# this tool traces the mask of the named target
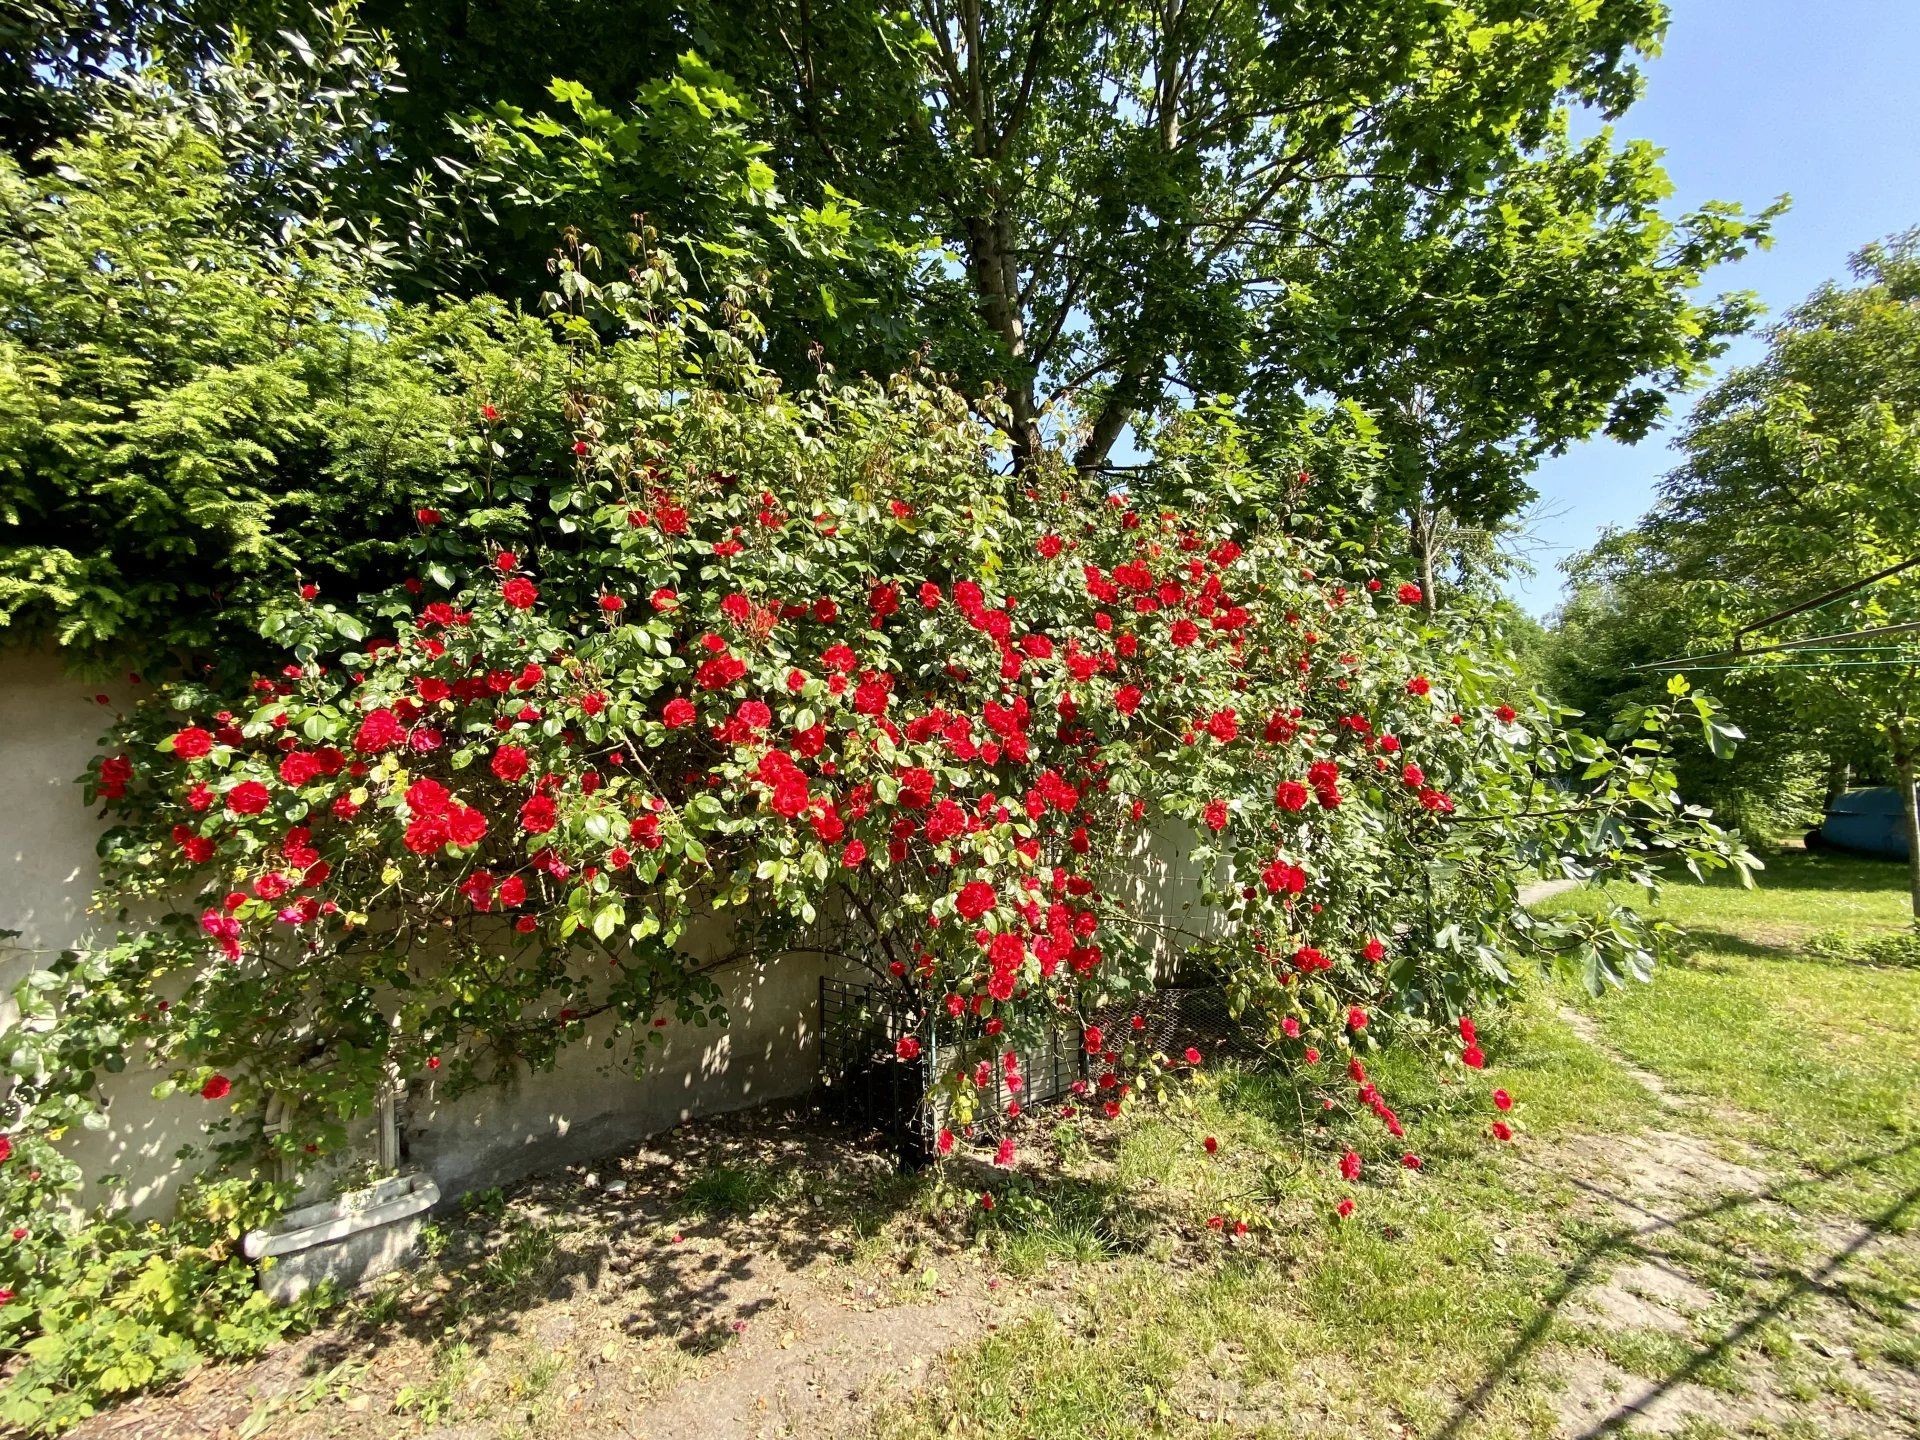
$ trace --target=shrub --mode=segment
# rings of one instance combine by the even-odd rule
[[[58,1433],[92,1414],[99,1405],[173,1381],[207,1359],[237,1359],[257,1354],[282,1335],[305,1327],[332,1299],[319,1289],[292,1306],[275,1306],[256,1286],[252,1266],[239,1255],[239,1238],[277,1213],[284,1193],[243,1180],[196,1182],[183,1195],[170,1223],[109,1220],[71,1227],[48,1215],[35,1217],[45,1232],[14,1233],[6,1272],[12,1280],[25,1268],[30,1280],[0,1313],[0,1344],[19,1355],[0,1391],[0,1422],[30,1433]]]
[[[285,654],[272,674],[198,676],[163,685],[117,727],[89,787],[119,822],[103,844],[111,897],[162,917],[100,959],[136,1040],[172,1069],[170,1085],[243,1117],[277,1094],[307,1120],[268,1142],[295,1164],[333,1147],[391,1077],[434,1074],[454,1089],[553,1059],[602,1016],[635,1054],[669,1021],[719,1018],[709,965],[689,959],[689,929],[724,919],[728,955],[762,963],[804,953],[869,967],[922,1015],[941,1010],[963,1027],[941,1085],[964,1123],[991,1068],[1008,1069],[1051,1021],[1150,986],[1157,952],[1182,947],[1223,975],[1246,1013],[1303,1057],[1359,1051],[1398,1016],[1450,1023],[1506,988],[1510,954],[1559,955],[1597,983],[1646,969],[1657,934],[1626,912],[1539,922],[1516,907],[1517,884],[1540,867],[1650,878],[1650,860],[1676,851],[1698,866],[1741,861],[1740,846],[1677,800],[1658,745],[1672,706],[1642,713],[1619,748],[1557,729],[1553,709],[1520,689],[1473,615],[1429,616],[1412,585],[1325,576],[1323,555],[1281,530],[1233,534],[1206,509],[1142,511],[1053,464],[1002,473],[964,400],[922,374],[784,392],[719,336],[710,351],[627,287],[580,284],[581,302],[628,316],[635,339],[576,349],[573,390],[554,411],[471,404],[475,437],[515,431],[566,457],[540,525],[495,500],[530,488],[518,475],[476,486],[458,511],[416,506],[413,575],[340,611],[293,590],[262,606],[260,628]],[[1141,1055],[1126,1036],[1089,1036],[1098,1080],[1083,1105],[1106,1112],[1188,1059]],[[1157,913],[1135,864],[1149,842],[1204,880],[1202,922]]]

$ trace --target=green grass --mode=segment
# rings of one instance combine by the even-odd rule
[[[1834,930],[1863,936],[1899,930],[1909,917],[1904,866],[1790,850],[1774,858],[1755,891],[1726,886],[1674,888],[1660,909],[1689,930],[1688,953],[1650,984],[1613,992],[1596,1000],[1570,993],[1565,997],[1592,1013],[1610,1044],[1681,1092],[1723,1109],[1719,1127],[1797,1166],[1806,1180],[1829,1175],[1832,1183],[1804,1185],[1800,1203],[1867,1218],[1860,1205],[1920,1187],[1920,970],[1855,964],[1808,953],[1807,939]],[[1553,909],[1591,905],[1596,899],[1569,894],[1547,903]]]
[[[1806,1344],[1805,1329],[1831,1323],[1807,1274],[1833,1257],[1832,1222],[1911,1232],[1920,1179],[1920,973],[1810,956],[1805,943],[1818,933],[1895,934],[1908,918],[1902,867],[1825,855],[1783,854],[1753,892],[1727,885],[1674,887],[1658,908],[1692,932],[1689,953],[1652,983],[1597,1000],[1554,990],[1481,1027],[1493,1068],[1472,1080],[1405,1054],[1368,1062],[1427,1164],[1417,1176],[1395,1167],[1373,1139],[1360,1184],[1340,1183],[1329,1161],[1371,1122],[1321,1121],[1308,1096],[1274,1074],[1226,1072],[1202,1082],[1190,1113],[1151,1110],[1129,1120],[1103,1169],[1019,1197],[981,1227],[989,1246],[1021,1274],[1045,1265],[1081,1279],[1073,1301],[953,1354],[935,1382],[879,1419],[882,1440],[957,1434],[984,1437],[1445,1436],[1452,1440],[1551,1436],[1558,1425],[1556,1374],[1577,1350],[1649,1379],[1677,1376],[1735,1398],[1762,1384],[1789,1406],[1828,1404],[1875,1425],[1872,1397]],[[1651,1243],[1577,1184],[1582,1167],[1606,1172],[1589,1138],[1652,1128],[1688,1130],[1764,1177],[1766,1194],[1675,1204],[1676,1225]],[[1909,1245],[1833,1267],[1821,1284],[1844,1297],[1857,1353],[1908,1365],[1920,1268]],[[1605,1325],[1568,1303],[1618,1264],[1657,1243],[1659,1262],[1685,1270],[1713,1303],[1682,1332]],[[1621,1064],[1574,1036],[1555,1009],[1585,1007],[1609,1044],[1687,1103],[1668,1111]],[[1522,1143],[1503,1148],[1487,1141],[1484,1091],[1495,1083],[1515,1093]],[[1745,1431],[1691,1421],[1688,1435],[1844,1433],[1815,1417]],[[1208,1215],[1247,1219],[1254,1233],[1239,1243],[1205,1230]],[[1330,1211],[1343,1193],[1361,1208],[1343,1224]],[[1172,1255],[1154,1245],[1155,1228],[1185,1238]]]
[[[1285,1079],[1258,1072],[1226,1072],[1201,1083],[1191,1113],[1147,1112],[1127,1124],[1103,1187],[1076,1181],[1062,1188],[1072,1198],[1045,1224],[1028,1219],[1049,1206],[1039,1195],[986,1227],[991,1247],[1018,1265],[1038,1243],[1055,1264],[1073,1258],[1054,1236],[1085,1225],[1123,1236],[1147,1223],[1126,1209],[1152,1201],[1158,1223],[1188,1238],[1177,1257],[1154,1254],[1151,1243],[1084,1278],[1067,1314],[1030,1319],[959,1355],[937,1387],[883,1418],[878,1432],[892,1440],[948,1433],[1027,1437],[1267,1434],[1383,1437],[1436,1431],[1486,1376],[1511,1368],[1461,1433],[1473,1436],[1535,1436],[1551,1429],[1551,1393],[1533,1345],[1508,1365],[1509,1350],[1537,1324],[1542,1338],[1567,1330],[1551,1309],[1564,1281],[1563,1235],[1537,1221],[1574,1203],[1566,1178],[1487,1139],[1486,1081],[1446,1083],[1421,1061],[1388,1054],[1369,1065],[1406,1120],[1427,1166],[1415,1175],[1381,1145],[1377,1123],[1302,1126],[1303,1099]],[[1556,1021],[1542,1002],[1482,1027],[1496,1081],[1527,1097],[1517,1110],[1534,1141],[1638,1126],[1644,1092]],[[1333,1159],[1369,1125],[1367,1168],[1356,1185],[1338,1179]],[[1235,1243],[1205,1228],[1210,1214],[1249,1220],[1250,1239]],[[1348,1194],[1362,1207],[1344,1223],[1332,1210]],[[1211,1134],[1220,1146],[1210,1158],[1200,1142]]]

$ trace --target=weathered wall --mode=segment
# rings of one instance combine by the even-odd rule
[[[718,975],[733,1023],[716,1029],[669,1025],[638,1073],[612,1063],[621,1052],[602,1047],[604,1032],[564,1053],[553,1072],[523,1076],[508,1086],[443,1101],[429,1084],[409,1095],[402,1118],[409,1159],[432,1173],[446,1195],[503,1182],[556,1162],[591,1156],[690,1118],[800,1093],[812,1085],[817,1064],[817,964],[790,961],[770,970],[738,970]],[[85,770],[110,713],[92,697],[105,692],[116,702],[133,693],[128,685],[84,684],[66,673],[52,654],[0,649],[0,929],[23,932],[0,943],[0,1028],[16,1023],[10,993],[21,976],[87,935],[101,821],[84,807],[75,778]],[[164,1211],[195,1166],[176,1152],[202,1139],[198,1099],[153,1100],[154,1074],[117,1076],[109,1093],[109,1128],[75,1137],[75,1153],[93,1181],[89,1198],[117,1200],[145,1215]]]
[[[401,1109],[402,1133],[409,1161],[431,1173],[447,1196],[517,1178],[549,1164],[594,1156],[691,1118],[801,1093],[813,1084],[818,1061],[817,1010],[820,964],[792,959],[770,969],[741,968],[719,974],[732,1023],[723,1027],[669,1026],[638,1069],[622,1064],[628,1040],[603,1029],[564,1052],[554,1071],[522,1075],[509,1084],[447,1100],[429,1083],[415,1085]],[[94,698],[104,692],[115,703],[136,692],[128,685],[85,684],[66,674],[53,654],[0,650],[0,929],[22,931],[17,940],[0,942],[0,983],[8,996],[19,977],[87,934],[100,820],[84,808],[75,778],[85,771],[110,712]],[[163,1211],[195,1166],[177,1152],[201,1140],[202,1101],[179,1097],[157,1102],[150,1093],[156,1074],[118,1076],[109,1094],[108,1129],[75,1137],[76,1154],[94,1182],[91,1198],[114,1199],[145,1215]],[[1177,824],[1140,836],[1120,898],[1141,918],[1160,925],[1155,946],[1169,972],[1192,939],[1216,929],[1220,919],[1199,901],[1199,877],[1178,861],[1195,837]],[[15,1021],[10,999],[0,1002],[0,1026]]]

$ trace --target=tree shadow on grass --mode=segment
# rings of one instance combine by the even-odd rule
[[[1758,885],[1769,890],[1826,892],[1857,891],[1904,891],[1909,883],[1906,861],[1824,850],[1812,851],[1794,848],[1770,852],[1764,856],[1767,868],[1756,877]],[[1715,874],[1707,883],[1719,886],[1738,886],[1738,876]]]
[[[1817,1175],[1753,1191],[1738,1191],[1679,1214],[1661,1213],[1640,1200],[1589,1180],[1573,1181],[1580,1188],[1644,1220],[1617,1228],[1585,1248],[1525,1329],[1434,1434],[1434,1440],[1455,1440],[1510,1375],[1546,1341],[1555,1319],[1584,1287],[1603,1278],[1617,1262],[1631,1258],[1670,1268],[1649,1240],[1694,1222],[1762,1203],[1788,1204],[1797,1196],[1859,1170],[1872,1168],[1920,1149],[1918,1139],[1890,1149],[1862,1154],[1821,1169]],[[1885,1303],[1892,1298],[1842,1277],[1841,1271],[1880,1235],[1897,1231],[1909,1214],[1920,1209],[1920,1185],[1901,1194],[1812,1267],[1778,1267],[1770,1275],[1787,1283],[1776,1296],[1752,1307],[1709,1342],[1692,1347],[1685,1358],[1572,1439],[1592,1440],[1621,1431],[1664,1395],[1706,1373],[1801,1297],[1818,1292],[1873,1313],[1862,1299],[1870,1295]]]
[[[1782,935],[1778,942],[1753,939],[1751,934],[1691,923],[1686,928],[1681,951],[1669,964],[1677,968],[1702,970],[1711,973],[1725,973],[1729,967],[1722,963],[1715,963],[1715,956],[1729,956],[1774,961],[1801,961],[1807,959],[1804,935]]]

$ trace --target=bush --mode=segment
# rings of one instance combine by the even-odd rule
[[[1396,1016],[1448,1023],[1506,988],[1510,953],[1558,956],[1598,983],[1647,968],[1653,934],[1626,912],[1539,922],[1516,907],[1517,884],[1552,857],[1572,873],[1645,873],[1661,853],[1725,864],[1740,848],[1676,798],[1658,746],[1672,708],[1641,712],[1620,748],[1558,730],[1552,708],[1522,691],[1485,624],[1470,614],[1430,617],[1413,585],[1327,578],[1316,549],[1279,529],[1235,535],[1207,509],[1141,511],[1054,463],[1003,473],[965,401],[925,374],[784,392],[724,335],[698,335],[626,283],[601,289],[580,278],[581,305],[624,316],[634,338],[603,347],[568,329],[574,382],[563,402],[471,403],[474,442],[560,455],[559,474],[496,477],[449,511],[418,504],[405,583],[336,608],[302,587],[263,600],[257,621],[284,661],[271,673],[168,682],[115,729],[90,788],[120,823],[103,845],[112,900],[163,916],[100,960],[136,1013],[131,1036],[174,1070],[171,1085],[243,1116],[277,1094],[307,1121],[270,1141],[293,1163],[334,1147],[391,1076],[432,1075],[455,1089],[553,1059],[603,1016],[636,1056],[667,1021],[720,1018],[709,966],[688,959],[689,928],[724,920],[729,954],[762,963],[801,953],[867,966],[916,1008],[962,1022],[944,1099],[966,1121],[988,1067],[1009,1067],[1051,1022],[1148,987],[1159,948],[1190,948],[1273,1036],[1325,1055],[1361,1048]],[[1140,847],[1152,842],[1204,880],[1211,916],[1191,927],[1136,894]],[[1136,1053],[1127,1035],[1099,1037],[1095,1112],[1189,1062]],[[523,498],[538,487],[547,515],[531,524]]]
[[[0,1343],[19,1356],[0,1391],[0,1422],[30,1433],[58,1434],[114,1400],[177,1380],[204,1360],[251,1357],[288,1332],[304,1328],[332,1299],[319,1289],[292,1306],[275,1306],[257,1289],[252,1266],[238,1253],[241,1236],[277,1215],[285,1195],[241,1180],[195,1183],[185,1193],[170,1224],[113,1219],[71,1227],[43,1218],[50,1231],[15,1235],[0,1273],[23,1287],[0,1312]]]

